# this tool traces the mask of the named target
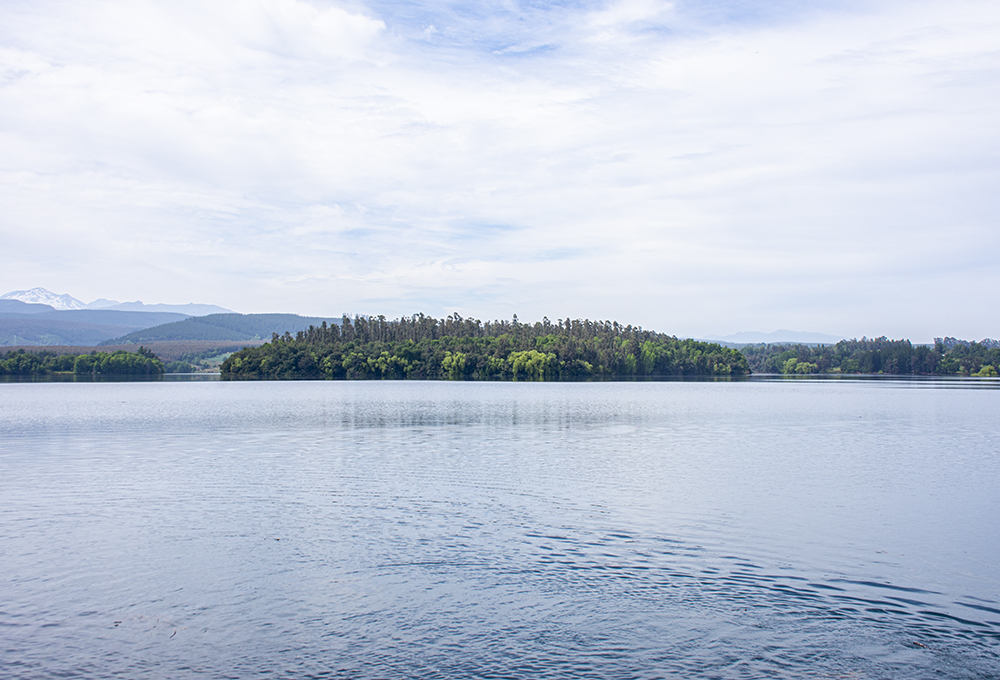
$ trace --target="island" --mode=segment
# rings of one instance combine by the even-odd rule
[[[273,335],[269,342],[234,353],[221,364],[221,377],[225,380],[292,379],[390,379],[551,381],[654,379],[701,376],[745,376],[751,372],[747,360],[739,351],[714,343],[680,338],[613,321],[565,320],[520,323],[516,315],[510,320],[484,322],[455,314],[441,320],[421,314],[389,320],[384,317],[345,316],[337,323],[312,326],[295,334]]]

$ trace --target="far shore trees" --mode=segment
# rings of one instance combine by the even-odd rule
[[[149,350],[140,346],[135,352],[121,350],[110,353],[95,351],[84,354],[57,354],[41,349],[37,352],[27,352],[22,349],[0,356],[0,376],[37,377],[55,374],[71,374],[75,376],[106,376],[150,377],[161,376],[164,372],[163,363]]]
[[[946,375],[985,377],[995,377],[1000,366],[1000,343],[990,340],[979,343],[962,341],[951,338],[937,339],[934,345],[914,345],[907,340],[892,340],[884,337],[843,340],[833,345],[775,344],[750,345],[740,349],[755,373],[812,374],[820,373],[835,374]]]

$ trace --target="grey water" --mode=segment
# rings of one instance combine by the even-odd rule
[[[990,381],[761,380],[722,382],[536,384],[397,382],[211,382],[0,384],[0,677],[9,678],[692,678],[997,678],[1000,666],[1000,388]]]

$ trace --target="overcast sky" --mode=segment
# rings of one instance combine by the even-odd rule
[[[292,312],[312,315],[450,313],[481,318],[609,318],[683,336],[787,328],[850,336],[885,334],[921,342],[945,334],[972,339],[1000,336],[1000,2],[967,0],[887,2],[738,0],[589,2],[307,1],[3,0],[0,49],[0,292],[40,286],[78,298],[213,303],[244,312]]]

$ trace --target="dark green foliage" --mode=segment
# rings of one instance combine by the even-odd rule
[[[249,341],[266,339],[276,332],[296,331],[305,329],[314,324],[318,324],[326,320],[316,317],[304,317],[293,314],[216,314],[200,317],[195,317],[134,332],[100,344],[108,345],[113,344],[184,340],[199,341]]]
[[[271,342],[235,353],[222,364],[223,379],[307,379],[326,378],[371,379],[557,380],[660,378],[676,376],[746,375],[750,371],[742,354],[717,344],[687,340],[607,321],[565,320],[520,324],[515,316],[512,321],[483,322],[454,315],[440,320],[420,314],[389,321],[382,317],[344,317],[339,325],[320,324],[294,334],[273,335]]]
[[[0,356],[0,376],[36,377],[58,373],[71,373],[78,376],[161,376],[164,371],[163,363],[149,350],[141,347],[135,352],[118,351],[111,353],[94,351],[88,354],[65,354],[61,355],[44,351],[36,353],[20,350]]]
[[[949,348],[939,340],[934,346],[913,345],[907,340],[890,340],[883,336],[876,339],[844,340],[833,345],[820,346],[798,345],[750,345],[741,350],[752,370],[759,373],[823,373],[917,375],[972,375],[987,366],[997,367],[1000,363],[1000,348],[978,343],[955,343]]]

